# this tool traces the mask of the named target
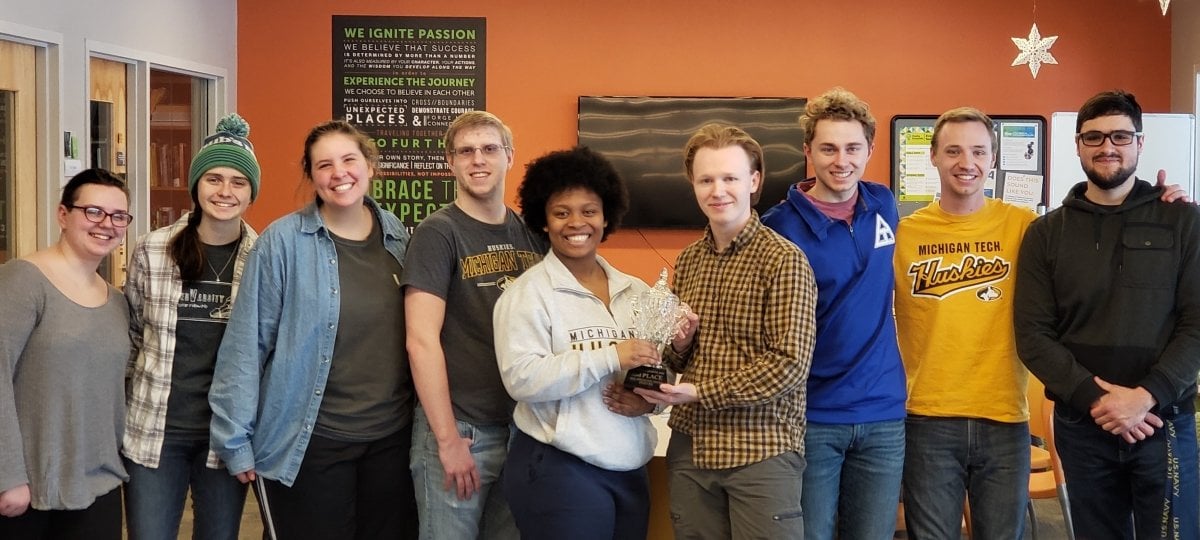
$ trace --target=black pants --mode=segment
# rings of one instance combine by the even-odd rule
[[[0,516],[0,539],[9,540],[122,540],[122,504],[120,488],[116,488],[96,499],[88,508],[80,510],[55,510],[43,511],[30,508],[22,515],[12,518]]]
[[[315,436],[311,438],[297,477],[292,487],[268,480],[264,484],[278,540],[319,538],[354,539],[417,539],[417,514],[412,479],[408,466],[411,441],[411,425],[396,433],[373,442],[342,442]]]

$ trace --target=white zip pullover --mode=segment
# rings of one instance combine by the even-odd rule
[[[498,301],[493,312],[496,351],[502,382],[517,403],[513,416],[515,425],[530,437],[570,453],[591,464],[608,470],[625,471],[640,468],[651,459],[658,435],[647,416],[632,418],[610,412],[602,399],[602,390],[610,383],[624,381],[615,344],[633,337],[630,300],[649,287],[637,278],[619,272],[597,254],[597,260],[608,277],[610,304],[607,308],[600,299],[582,286],[552,251],[508,286]]]

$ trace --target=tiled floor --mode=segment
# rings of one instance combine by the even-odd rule
[[[1038,540],[1063,540],[1067,538],[1066,529],[1061,508],[1058,499],[1034,500],[1034,510],[1038,527]],[[1032,538],[1031,533],[1028,526],[1024,538]]]
[[[263,528],[256,500],[255,501],[252,489],[248,494],[243,513],[239,536],[239,540],[263,540]],[[178,539],[183,540],[192,538],[192,526],[193,518],[191,501],[189,500],[185,507]]]
[[[1038,540],[1063,540],[1067,538],[1061,510],[1056,499],[1034,501],[1035,512],[1038,525]],[[239,539],[244,540],[255,540],[262,539],[262,522],[252,493],[247,498]],[[179,537],[182,540],[191,538],[192,514],[189,502],[184,515]],[[1028,526],[1024,538],[1029,539],[1033,538]],[[897,533],[896,538],[901,539],[906,538],[902,533]]]

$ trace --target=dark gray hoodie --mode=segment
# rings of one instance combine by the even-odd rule
[[[1097,205],[1084,198],[1087,182],[1074,186],[1060,207],[1034,222],[1026,233],[1020,253],[1016,289],[1014,323],[1019,356],[1032,373],[1045,383],[1049,397],[1084,414],[1104,392],[1092,379],[1093,374],[1120,386],[1145,388],[1161,407],[1192,399],[1196,392],[1197,373],[1200,369],[1200,208],[1192,204],[1160,202],[1161,189],[1137,179],[1127,198],[1118,206]]]

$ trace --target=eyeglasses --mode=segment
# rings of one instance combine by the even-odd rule
[[[463,159],[469,159],[473,157],[477,151],[481,151],[484,156],[488,158],[495,157],[504,151],[511,150],[511,147],[497,144],[487,144],[477,147],[467,146],[469,147],[459,147],[452,149],[453,156]]]
[[[126,212],[119,211],[110,213],[96,206],[85,206],[67,205],[67,208],[82,210],[87,220],[94,223],[102,223],[108,217],[114,227],[127,227],[132,223],[133,216]]]
[[[1107,133],[1098,131],[1089,131],[1077,134],[1077,139],[1085,146],[1094,147],[1101,146],[1106,139],[1110,140],[1114,146],[1125,146],[1134,142],[1136,138],[1142,136],[1142,132],[1135,132],[1123,130],[1118,130]]]

